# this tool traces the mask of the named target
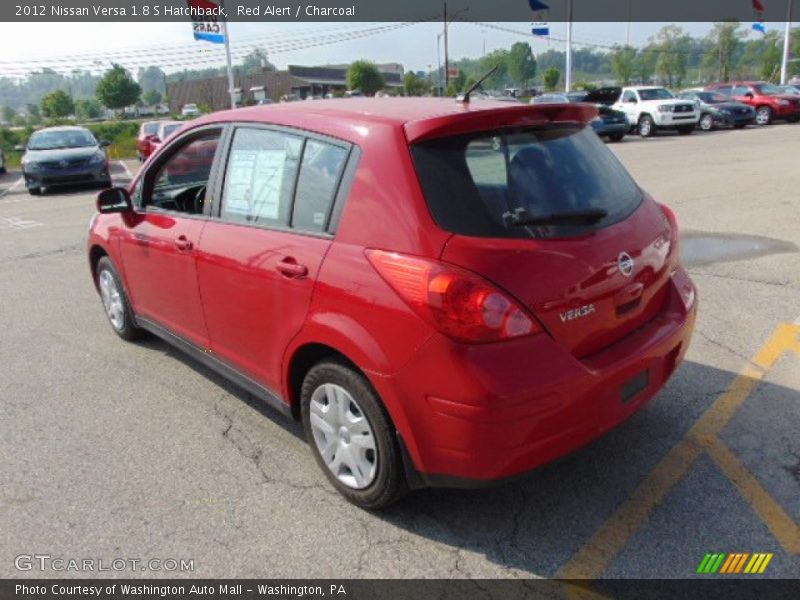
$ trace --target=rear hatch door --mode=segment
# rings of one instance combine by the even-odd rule
[[[428,205],[436,224],[455,235],[444,245],[441,260],[473,270],[509,292],[535,315],[557,341],[577,357],[591,354],[624,337],[657,315],[665,302],[672,255],[668,222],[659,206],[643,193],[588,126],[570,124],[469,133],[412,144],[412,154]],[[553,217],[551,223],[526,225],[532,218]],[[595,217],[570,219],[563,215],[591,215]]]

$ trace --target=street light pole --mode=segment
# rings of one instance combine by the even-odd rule
[[[566,43],[566,63],[565,68],[566,72],[565,77],[565,92],[571,92],[572,53],[572,19],[573,15],[572,11],[573,9],[572,0],[567,0],[567,20]]]
[[[442,89],[442,71],[440,49],[440,40],[444,33],[438,33],[437,36],[437,84],[439,92],[439,96],[443,96]]]
[[[788,67],[791,44],[791,28],[793,0],[787,0],[787,14],[785,26],[785,32],[781,70],[781,84],[786,85],[788,78]]]

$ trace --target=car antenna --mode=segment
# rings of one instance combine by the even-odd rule
[[[481,84],[498,70],[500,64],[496,65],[471,86],[463,95],[457,96],[456,101],[460,103],[470,103],[470,96],[472,92],[479,88],[483,89],[482,88]]]

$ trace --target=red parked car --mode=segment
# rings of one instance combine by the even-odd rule
[[[529,470],[586,444],[635,413],[666,383],[688,349],[697,307],[695,288],[679,260],[677,224],[672,212],[641,190],[590,127],[597,109],[583,104],[528,105],[478,101],[460,104],[448,99],[361,99],[282,104],[214,113],[192,122],[155,153],[127,189],[115,188],[101,192],[87,242],[91,273],[114,331],[128,341],[147,331],[163,338],[284,413],[303,422],[314,456],[334,486],[354,504],[371,508],[386,506],[411,487],[485,485]],[[189,162],[192,171],[172,168]]]
[[[159,123],[159,121],[148,121],[142,123],[140,126],[136,141],[137,147],[137,156],[140,162],[142,162],[148,158],[152,151],[151,139],[157,134]]]
[[[736,81],[737,82],[717,83],[706,86],[706,90],[713,90],[731,97],[737,101],[750,105],[756,110],[756,123],[760,125],[767,125],[776,119],[791,122],[800,121],[800,97],[782,93],[778,87],[770,83],[760,82]]]

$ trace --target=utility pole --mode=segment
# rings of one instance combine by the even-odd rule
[[[785,26],[785,32],[781,70],[781,84],[786,85],[788,78],[788,69],[789,57],[791,49],[791,34],[792,8],[793,0],[787,0],[787,14]]]
[[[445,90],[449,85],[449,65],[448,42],[448,31],[447,8],[447,4],[448,3],[444,2],[443,12],[444,26],[444,57],[445,79]]]

